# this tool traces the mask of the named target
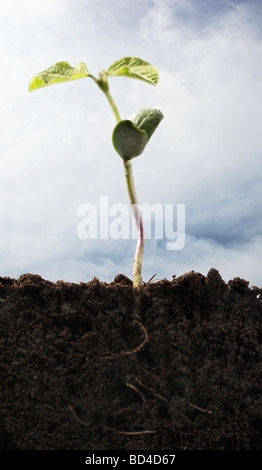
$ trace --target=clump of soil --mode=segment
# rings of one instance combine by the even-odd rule
[[[211,269],[207,276],[191,272],[171,281],[165,280],[145,284],[140,294],[134,296],[131,280],[119,274],[111,284],[105,284],[95,278],[87,283],[48,282],[37,275],[25,274],[18,279],[0,278],[1,348],[1,412],[0,417],[1,449],[8,450],[202,450],[262,450],[262,346],[262,288],[250,287],[248,282],[237,277],[226,284],[215,269]]]

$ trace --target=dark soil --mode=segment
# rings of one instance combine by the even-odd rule
[[[0,278],[1,346],[1,403],[0,426],[1,450],[211,450],[262,450],[262,288],[250,287],[247,281],[237,278],[226,284],[213,268],[206,277],[198,273],[191,272],[171,281],[163,280],[146,284],[139,295],[134,296],[131,280],[119,274],[111,284],[105,284],[95,278],[91,282],[77,284],[62,282],[51,283],[37,275],[25,274],[18,279]]]

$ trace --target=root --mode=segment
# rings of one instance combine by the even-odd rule
[[[67,405],[72,415],[76,421],[80,424],[84,426],[89,426],[89,423],[82,421],[77,415],[74,410],[72,406],[68,404],[69,405]]]
[[[186,400],[185,400],[188,405],[197,410],[204,413],[211,414],[212,414],[212,411],[204,409],[198,406],[191,403]]]
[[[147,387],[141,380],[136,377],[135,380],[138,384],[155,395],[158,398],[162,401],[166,402],[170,401],[169,400],[165,398],[158,393],[151,387]],[[187,400],[182,398],[181,398],[177,401],[182,401],[186,403],[191,407],[203,413],[212,414],[212,411],[205,409],[193,404]],[[142,393],[138,391],[139,390],[136,390],[140,393]]]
[[[141,323],[140,321],[136,320],[135,319],[132,323],[138,325],[142,331],[144,335],[144,341],[138,346],[132,350],[127,351],[123,351],[119,353],[114,355],[106,356],[99,358],[102,360],[113,359],[126,355],[131,355],[136,353],[142,349],[147,342],[148,340],[148,334],[145,328]]]
[[[152,393],[161,400],[165,402],[169,402],[167,401],[169,400],[163,397],[155,391],[152,387],[148,387],[144,384],[137,378],[135,378],[136,382],[142,386],[144,388]]]
[[[105,426],[101,424],[104,430],[116,433],[120,435],[132,436],[146,434],[152,434],[157,432],[152,430],[134,431],[130,432],[126,431],[121,431],[114,428],[112,428]],[[68,404],[68,407],[72,415],[76,421],[80,424],[84,426],[89,426],[89,423],[82,421],[77,415],[74,410],[72,406]]]
[[[133,390],[140,396],[141,400],[145,403],[145,401],[146,401],[144,396],[143,396],[142,392],[141,392],[133,385],[127,382],[126,381],[126,386],[132,389]]]
[[[132,432],[122,431],[117,430],[117,429],[105,427],[105,429],[109,431],[114,432],[121,435],[132,436],[146,434],[153,434],[157,432],[152,430],[136,431]]]
[[[128,407],[122,408],[114,412],[113,415],[118,415],[125,412],[130,411],[130,407],[131,408],[129,405]]]

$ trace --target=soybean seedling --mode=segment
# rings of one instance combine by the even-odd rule
[[[144,60],[134,57],[125,57],[116,61],[106,70],[102,70],[97,78],[89,72],[85,64],[81,62],[74,68],[67,62],[59,62],[47,69],[39,73],[32,78],[29,85],[29,91],[31,91],[51,85],[59,83],[87,77],[92,79],[103,93],[107,99],[112,110],[117,123],[113,131],[112,138],[112,142],[115,149],[123,161],[126,182],[130,202],[137,229],[137,243],[133,265],[133,288],[140,288],[142,284],[142,263],[144,248],[144,238],[143,223],[134,183],[131,160],[137,156],[141,155],[153,133],[163,118],[162,112],[157,109],[149,108],[144,108],[134,113],[127,119],[121,120],[119,112],[110,92],[109,88],[108,77],[127,77],[137,79],[155,86],[158,82],[159,77],[157,67],[153,66]]]

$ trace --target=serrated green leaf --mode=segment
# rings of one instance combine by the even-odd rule
[[[89,76],[88,70],[85,64],[81,62],[75,68],[71,67],[68,62],[58,62],[49,68],[39,73],[32,78],[29,85],[29,91],[31,91],[54,84],[65,82]]]
[[[161,121],[164,117],[162,112],[160,110],[152,108],[142,108],[137,112],[133,113],[128,119],[132,121],[135,125],[138,128],[146,131],[149,140]]]
[[[137,79],[142,80],[148,83],[155,85],[157,84],[159,79],[158,68],[141,59],[134,57],[125,57],[119,60],[118,60],[111,65],[105,73],[109,76],[123,76]]]
[[[147,135],[146,131],[138,129],[130,120],[122,120],[115,126],[112,137],[113,145],[118,154],[125,160],[129,160],[140,155],[143,151],[148,141]]]

